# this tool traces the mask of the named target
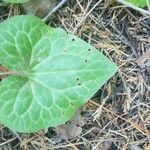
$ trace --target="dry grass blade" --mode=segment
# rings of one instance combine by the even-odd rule
[[[11,139],[10,139],[5,142],[1,143],[0,142],[0,147],[13,141],[17,138],[16,137]]]

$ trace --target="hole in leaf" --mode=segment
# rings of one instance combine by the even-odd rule
[[[71,102],[70,105],[73,106],[75,105]]]
[[[68,124],[67,125],[71,123],[71,121],[68,121],[64,124]]]
[[[62,113],[63,117],[65,114],[63,111]]]
[[[81,79],[77,78],[77,82],[78,81]]]
[[[67,52],[67,49],[64,49],[64,52]]]

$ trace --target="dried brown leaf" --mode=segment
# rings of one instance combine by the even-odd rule
[[[53,140],[57,143],[61,142],[63,140],[71,139],[76,137],[80,135],[82,132],[82,127],[84,126],[85,122],[86,122],[84,118],[81,114],[82,110],[84,109],[82,108],[80,109],[76,112],[74,116],[70,122],[70,123],[62,125],[55,127],[55,130],[57,134],[56,138]]]
[[[22,4],[23,7],[27,14],[35,15],[41,17],[43,17],[47,15],[55,6],[57,2],[57,0],[29,0],[31,1]]]
[[[111,141],[105,141],[101,143],[100,143],[97,148],[97,149],[102,150],[109,150],[111,147],[113,142]]]
[[[145,52],[140,58],[137,60],[138,66],[140,66],[142,68],[145,67],[146,64],[150,64],[150,51]],[[147,61],[148,61],[148,62]],[[147,62],[147,63],[146,63]]]

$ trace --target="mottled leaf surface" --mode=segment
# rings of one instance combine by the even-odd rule
[[[110,60],[97,50],[87,43],[71,34],[67,34],[64,30],[57,28],[55,29],[48,26],[39,19],[32,16],[17,16],[7,20],[0,24],[0,63],[14,73],[0,82],[0,123],[16,131],[28,133],[37,131],[44,128],[56,126],[64,123],[70,119],[78,108],[92,97],[99,88],[111,77],[116,73],[116,65],[110,61]]]

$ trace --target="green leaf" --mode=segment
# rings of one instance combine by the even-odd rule
[[[101,86],[111,77],[115,74],[117,66],[97,50],[87,43],[73,35],[67,33],[63,30],[58,28],[55,29],[48,26],[39,19],[32,16],[17,16],[7,20],[0,24],[0,63],[11,71],[12,71],[12,75],[4,79],[0,83],[0,122],[11,129],[20,132],[34,132],[44,128],[56,126],[64,123],[70,119],[78,108],[90,99]]]
[[[8,3],[23,3],[28,1],[30,0],[2,0]]]
[[[146,7],[147,5],[147,0],[127,0],[128,2],[136,6],[142,7]],[[149,2],[150,4],[150,0],[148,0]]]

